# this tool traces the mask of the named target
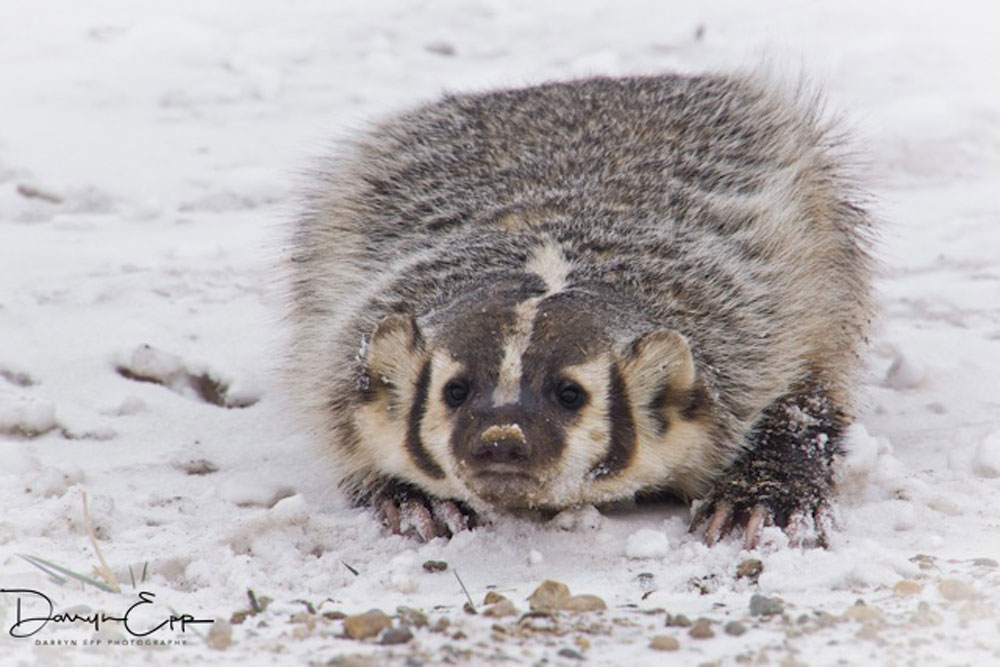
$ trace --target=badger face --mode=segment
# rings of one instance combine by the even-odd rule
[[[438,496],[462,499],[478,509],[561,508],[584,502],[598,503],[623,498],[647,488],[671,488],[680,493],[694,493],[703,481],[698,471],[710,469],[710,440],[704,402],[687,342],[679,333],[664,328],[629,334],[631,320],[608,302],[608,294],[587,286],[572,286],[566,281],[567,271],[552,279],[550,258],[536,255],[524,275],[484,287],[419,322],[407,316],[392,316],[380,322],[372,336],[365,362],[370,386],[356,416],[359,434],[372,448],[377,469],[406,480]]]

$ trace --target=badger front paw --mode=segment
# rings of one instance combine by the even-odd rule
[[[366,495],[359,504],[370,505],[383,524],[393,533],[414,538],[425,542],[438,537],[451,537],[459,532],[473,528],[479,523],[478,517],[473,510],[460,501],[438,498],[425,493],[409,485],[393,481],[383,484],[375,491]]]
[[[795,491],[778,488],[772,483],[748,484],[746,480],[734,475],[721,480],[708,498],[699,505],[691,524],[691,532],[706,524],[703,541],[710,547],[732,532],[741,530],[744,549],[750,550],[758,547],[763,527],[778,526],[784,530],[792,546],[828,546],[828,534],[833,524],[832,510],[827,500],[827,491],[811,488],[802,496],[796,496]]]
[[[794,546],[828,546],[827,536],[833,524],[829,500],[833,493],[832,466],[835,455],[840,452],[845,419],[844,412],[833,406],[826,393],[820,388],[807,384],[798,391],[788,394],[765,410],[748,438],[746,451],[719,478],[712,490],[696,511],[691,527],[692,532],[707,522],[704,539],[707,544],[713,545],[736,528],[742,529],[744,546],[750,550],[759,544],[762,527],[774,525],[784,529]]]

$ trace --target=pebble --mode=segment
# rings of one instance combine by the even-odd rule
[[[444,571],[448,569],[448,565],[445,561],[432,560],[428,560],[423,563],[423,569],[428,572],[440,572]]]
[[[907,596],[918,595],[923,591],[923,586],[918,582],[910,580],[903,580],[896,583],[893,588],[894,594],[898,596]]]
[[[874,623],[883,620],[883,615],[881,611],[874,607],[867,605],[863,601],[859,601],[850,607],[842,614],[842,618],[846,620],[853,620],[865,624]]]
[[[936,559],[932,556],[924,554],[917,554],[909,559],[910,562],[916,563],[921,570],[934,570],[939,569],[936,563]]]
[[[559,656],[578,660],[583,660],[584,656],[577,651],[571,648],[562,648],[558,653]]]
[[[446,633],[450,626],[450,619],[446,617],[442,616],[435,623],[431,628],[431,632],[438,633]]]
[[[570,597],[570,591],[567,585],[563,583],[550,580],[545,580],[528,598],[531,610],[536,611],[557,611]]]
[[[585,594],[571,597],[560,605],[560,609],[573,613],[581,613],[599,611],[603,611],[607,609],[605,602],[598,596]]]
[[[1000,567],[1000,563],[996,560],[991,558],[976,558],[972,560],[972,565],[979,567],[986,567],[995,568]]]
[[[714,637],[714,632],[711,627],[711,622],[707,619],[701,618],[695,622],[689,631],[690,636],[696,639],[706,639]]]
[[[499,601],[489,606],[483,611],[483,615],[487,617],[498,618],[509,616],[517,614],[517,610],[513,603],[507,599],[502,599]]]
[[[378,642],[383,645],[393,645],[404,644],[410,641],[413,637],[412,631],[406,626],[387,628],[382,634]]]
[[[689,618],[682,614],[672,615],[668,614],[666,618],[666,626],[683,627],[690,627],[692,623]]]
[[[763,562],[757,559],[744,559],[738,566],[736,572],[737,578],[749,578],[755,582],[763,571]]]
[[[378,667],[374,657],[369,655],[346,655],[333,658],[326,664],[332,667]]]
[[[506,597],[494,591],[489,591],[485,596],[483,604],[490,605],[495,604],[502,601],[507,599]]]
[[[732,636],[742,636],[746,631],[746,626],[738,621],[731,621],[725,624],[724,629],[725,633]]]
[[[227,621],[223,619],[216,619],[209,630],[206,636],[205,641],[208,646],[217,650],[226,650],[232,643],[232,625]]]
[[[423,612],[406,606],[399,606],[396,611],[401,623],[405,625],[420,628],[428,626],[428,618]]]
[[[978,592],[970,585],[962,581],[954,579],[946,579],[938,582],[938,589],[941,595],[947,600],[952,601],[969,600],[979,597]]]
[[[344,621],[344,627],[345,635],[353,639],[363,639],[376,636],[381,632],[392,625],[390,617],[378,610],[373,610],[363,614],[348,616]]]
[[[777,598],[769,598],[755,593],[751,598],[749,606],[750,614],[754,616],[769,616],[783,613],[783,602]]]
[[[653,637],[649,645],[649,648],[661,651],[675,651],[679,649],[679,643],[677,639],[671,636],[665,635],[659,635],[654,637]]]

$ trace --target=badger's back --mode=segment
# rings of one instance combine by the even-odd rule
[[[395,312],[426,314],[497,271],[524,264],[545,238],[556,242],[578,278],[607,283],[642,305],[643,318],[668,322],[691,341],[692,350],[722,408],[720,418],[730,432],[747,428],[765,406],[809,376],[847,402],[845,387],[867,327],[871,265],[864,245],[868,226],[835,154],[835,147],[811,103],[756,80],[722,76],[614,78],[596,78],[516,90],[450,96],[387,120],[345,148],[336,161],[320,172],[306,215],[297,227],[291,269],[294,330],[292,376],[298,398],[336,449],[344,437],[360,344],[382,317]],[[374,465],[356,444],[346,458],[357,468]]]

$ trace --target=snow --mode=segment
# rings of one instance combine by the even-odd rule
[[[501,654],[512,664],[576,664],[559,650],[575,649],[591,664],[659,665],[665,656],[646,646],[656,634],[679,639],[678,663],[1000,664],[1000,206],[1000,89],[993,83],[1000,52],[995,4],[878,2],[793,3],[507,0],[333,3],[324,0],[142,3],[119,0],[0,2],[0,499],[0,587],[44,590],[58,611],[89,609],[121,614],[146,590],[156,593],[156,609],[228,620],[245,611],[228,647],[195,631],[156,633],[187,645],[115,647],[105,640],[126,635],[112,622],[97,634],[105,644],[79,645],[96,634],[84,626],[49,625],[29,640],[10,637],[16,599],[0,593],[0,653],[3,664],[324,664],[338,656],[373,655],[382,664],[480,663]],[[850,429],[829,549],[795,549],[781,531],[766,528],[760,548],[748,554],[734,538],[708,549],[687,531],[688,511],[681,507],[581,508],[547,524],[506,516],[489,527],[424,544],[385,534],[370,515],[346,507],[275,379],[284,339],[279,263],[298,188],[314,159],[369,120],[451,90],[476,90],[586,74],[751,69],[762,62],[779,77],[806,75],[823,87],[831,114],[842,113],[881,228],[878,251],[886,266],[877,286],[886,311],[872,342],[857,424]],[[478,609],[490,589],[527,611],[527,596],[547,578],[604,599],[609,611],[550,619],[488,619],[461,611],[466,599],[457,573]],[[390,647],[344,639],[341,622],[323,612],[395,611],[400,604],[452,622],[447,635],[420,628],[410,645]],[[54,581],[18,555],[38,557],[91,577],[99,565],[88,523],[123,592]],[[714,620],[715,638],[695,639],[656,610]],[[752,594],[782,598],[784,615],[749,618]],[[738,574],[747,558],[762,561],[758,578]],[[748,626],[740,637],[721,630],[732,619]],[[247,591],[272,602],[253,614]],[[428,559],[448,562],[444,573],[423,570]],[[77,640],[78,646],[46,646],[42,640]]]
[[[670,550],[669,540],[664,532],[647,528],[643,528],[628,536],[625,547],[625,555],[631,559],[649,559],[666,557]]]

